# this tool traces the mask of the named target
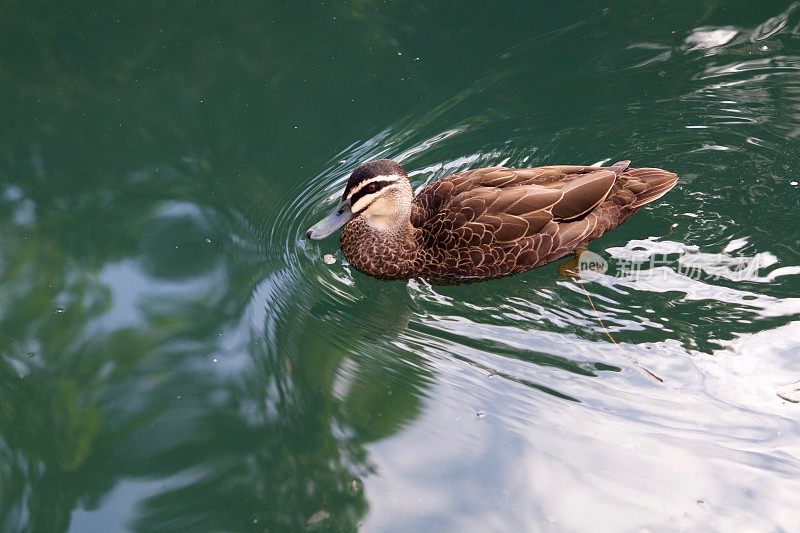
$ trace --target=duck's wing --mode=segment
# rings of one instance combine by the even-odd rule
[[[522,238],[535,236],[549,221],[564,222],[579,218],[593,209],[605,199],[614,184],[616,174],[612,171],[594,168],[589,172],[566,173],[558,169],[559,179],[536,183],[531,183],[532,172],[527,176],[520,170],[498,169],[493,176],[481,175],[480,185],[458,192],[459,182],[451,184],[449,197],[434,197],[429,205],[437,209],[420,224],[424,227],[426,235],[439,246],[489,245],[515,242]],[[523,170],[537,171],[536,177],[546,176],[552,167]],[[560,167],[566,169],[582,169],[588,167]]]
[[[480,212],[495,216],[506,214],[517,216],[527,214],[541,220],[540,211],[547,211],[551,219],[568,220],[577,218],[587,213],[606,198],[618,173],[613,170],[581,166],[553,166],[524,169],[510,169],[502,167],[486,168],[463,172],[442,179],[428,186],[415,198],[412,213],[412,223],[418,228],[441,212],[458,212],[461,206],[469,206]]]
[[[415,198],[412,207],[412,225],[419,227],[432,218],[442,209],[447,206],[457,197],[466,192],[482,187],[501,188],[534,183],[540,174],[541,168],[525,169],[511,169],[503,167],[491,167],[464,171],[442,178],[425,187]]]
[[[562,165],[521,169],[513,169],[502,167],[483,168],[461,172],[441,179],[424,188],[414,200],[412,211],[412,224],[416,227],[420,227],[443,209],[453,209],[451,203],[474,191],[485,189],[509,191],[522,187],[534,185],[564,191],[564,201],[555,208],[553,215],[558,219],[576,218],[589,211],[604,199],[613,184],[614,178],[624,167],[603,169],[595,167]],[[499,194],[497,207],[491,210],[498,213],[507,202],[503,201],[505,194]],[[508,198],[515,199],[519,191],[509,192]]]

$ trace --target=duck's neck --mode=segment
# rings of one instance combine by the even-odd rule
[[[413,276],[415,272],[414,263],[418,248],[418,230],[412,226],[408,213],[399,213],[393,216],[360,216],[348,223],[341,234],[340,241],[341,248],[351,265],[360,271],[373,277],[388,278],[407,278]]]

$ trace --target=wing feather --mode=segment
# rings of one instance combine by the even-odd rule
[[[577,218],[589,212],[602,202],[608,195],[616,179],[616,174],[612,171],[602,170],[578,176],[566,182],[561,190],[563,197],[553,208],[553,214],[557,219],[568,220]]]

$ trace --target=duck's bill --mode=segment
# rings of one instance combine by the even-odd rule
[[[353,216],[350,206],[350,200],[348,199],[339,202],[339,203],[328,216],[310,228],[307,232],[307,238],[314,240],[318,240],[326,238],[346,224]]]

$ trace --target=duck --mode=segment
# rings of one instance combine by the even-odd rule
[[[362,163],[350,174],[340,200],[331,213],[307,231],[307,238],[314,240],[325,239],[341,228],[340,247],[350,265],[366,275],[387,280],[418,278],[444,283],[472,282],[517,274],[584,250],[588,243],[624,222],[643,206],[660,198],[676,185],[677,174],[658,168],[632,168],[629,161],[620,161],[608,166],[559,165],[530,168],[486,167],[460,171],[428,184],[415,195],[405,169],[393,160],[381,159]]]

